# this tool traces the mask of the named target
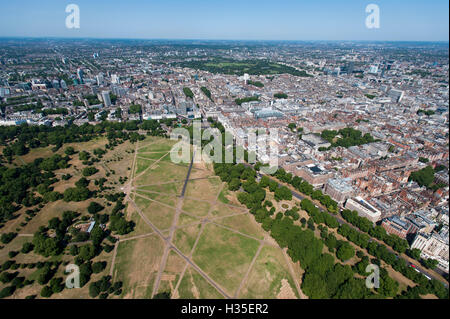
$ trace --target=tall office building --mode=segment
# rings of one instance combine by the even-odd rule
[[[369,73],[374,74],[376,74],[378,71],[378,66],[376,65],[372,65],[370,68]]]
[[[62,89],[66,90],[68,88],[66,82],[62,79],[61,78],[60,84]]]
[[[97,85],[99,85],[99,86],[104,84],[104,77],[102,73],[99,73],[96,77],[97,81]]]
[[[52,81],[52,86],[53,88],[58,89],[60,88],[60,85],[59,80],[56,79]]]
[[[395,102],[397,103],[401,101],[404,95],[404,91],[393,89],[392,89],[388,92],[388,96],[392,98],[393,102]]]
[[[80,67],[77,71],[77,77],[79,81],[80,84],[83,84],[84,82],[83,78],[84,74],[83,70]]]
[[[102,91],[101,95],[104,103],[104,106],[107,107],[111,106],[110,92],[108,91]]]
[[[4,97],[10,94],[10,89],[8,88],[0,88],[0,97]]]
[[[354,62],[349,62],[347,65],[347,74],[352,74],[354,70]]]
[[[112,74],[111,77],[111,82],[114,84],[120,84],[120,79],[118,75],[116,74]]]

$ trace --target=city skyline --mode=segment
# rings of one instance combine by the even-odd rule
[[[91,3],[84,1],[74,2],[80,7],[80,29],[67,29],[65,25],[66,18],[69,14],[64,10],[72,1],[59,2],[53,1],[38,4],[27,0],[20,3],[5,3],[0,14],[0,37],[65,38],[129,39],[145,39],[242,40],[327,41],[413,41],[448,42],[449,31],[448,26],[448,2],[438,0],[431,3],[424,1],[410,1],[407,5],[401,1],[377,1],[380,11],[380,28],[367,29],[364,22],[369,14],[365,12],[366,6],[373,2],[350,1],[343,3],[336,3],[327,0],[312,4],[301,1],[284,0],[276,3],[265,1],[241,3],[233,0],[226,3],[208,2],[201,0],[186,2],[171,0],[163,3],[134,1],[98,1]]]

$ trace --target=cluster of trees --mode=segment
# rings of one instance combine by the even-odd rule
[[[219,58],[211,58],[211,59],[192,61],[185,61],[177,63],[180,67],[184,67],[203,70],[207,72],[242,76],[246,73],[252,75],[290,74],[301,77],[313,77],[305,71],[297,69],[289,66],[272,62],[268,60],[241,60],[239,61],[231,59]]]
[[[132,135],[128,131],[136,131],[140,128],[147,131],[148,134],[165,136],[158,123],[152,121],[140,123],[139,121],[115,122],[102,121],[101,123],[94,125],[86,123],[80,126],[72,124],[62,127],[61,126],[51,127],[43,125],[39,126],[31,126],[27,124],[23,124],[19,126],[0,126],[0,145],[5,145],[3,153],[8,160],[12,159],[12,155],[23,155],[29,152],[31,148],[45,147],[49,145],[55,145],[52,151],[56,151],[66,143],[79,143],[89,141],[96,137],[106,134],[110,144],[114,144],[118,139],[120,143],[133,138],[138,139],[137,133]]]
[[[101,102],[96,95],[87,95],[83,97],[88,101],[89,105],[96,105],[101,104]]]
[[[4,166],[0,166],[0,224],[14,218],[14,213],[22,206],[30,207],[38,204],[44,201],[52,201],[60,198],[60,194],[52,191],[51,185],[58,181],[53,172],[55,170],[68,167],[69,156],[64,157],[56,154],[51,157],[46,159],[39,158],[30,163],[17,167],[8,168]],[[36,196],[35,190],[44,197]]]
[[[92,166],[91,166],[84,168],[82,171],[83,176],[90,176],[96,174],[98,171],[98,169]]]
[[[411,173],[409,179],[410,180],[417,182],[420,186],[424,186],[430,189],[435,190],[436,190],[447,185],[443,184],[435,184],[434,181],[434,175],[436,171],[429,165],[424,168],[420,170]]]
[[[90,198],[92,194],[91,193],[87,187],[75,187],[73,188],[69,188],[64,191],[63,197],[64,201],[69,202],[71,201],[78,202],[86,200]]]
[[[440,298],[448,299],[448,289],[440,282],[434,279],[429,281],[422,273],[418,273],[411,267],[407,263],[404,259],[397,256],[394,253],[390,252],[384,244],[380,244],[374,241],[370,241],[367,237],[362,236],[358,237],[355,230],[352,231],[348,225],[342,224],[339,229],[338,232],[362,248],[366,248],[368,253],[377,259],[373,261],[379,264],[379,260],[382,260],[392,267],[396,271],[400,273],[409,279],[422,286],[421,293],[423,295],[430,293],[434,294]],[[413,298],[420,298],[416,293],[412,294],[408,293],[402,295],[402,297]],[[359,265],[361,269],[363,265]]]
[[[135,224],[133,221],[127,221],[124,217],[124,215],[122,211],[125,207],[123,201],[125,194],[121,193],[119,198],[118,198],[110,216],[110,222],[109,229],[115,232],[120,235],[124,235],[129,233],[133,231]]]
[[[361,131],[348,127],[349,128],[340,129],[339,131],[329,130],[325,130],[321,132],[321,137],[328,141],[331,145],[331,147],[341,146],[347,148],[351,146],[360,145],[371,143],[377,141],[368,133],[362,135]],[[335,140],[336,135],[340,135],[342,137]]]
[[[146,130],[148,135],[157,136],[166,136],[165,132],[162,128],[160,123],[156,120],[144,120],[140,126],[141,129]],[[161,122],[166,124],[166,125],[170,127],[172,125],[173,121],[172,119],[167,119],[165,120],[161,120]]]
[[[314,190],[313,186],[308,183],[308,182],[297,176],[293,176],[292,173],[288,173],[282,168],[280,168],[272,175],[281,181],[291,185],[297,190],[302,193],[306,195],[311,196],[312,199],[317,200],[328,209],[331,213],[337,213],[338,209],[338,205],[329,195],[325,195],[319,190]]]
[[[201,91],[213,102],[213,101],[210,90],[209,89],[205,87],[201,87]]]
[[[255,81],[249,80],[247,82],[248,85],[252,85],[257,87],[259,88],[263,88],[264,86],[265,85],[261,82],[259,81]]]
[[[368,245],[370,241],[370,237],[366,234],[360,232],[352,228],[346,224],[343,224],[339,226],[338,233],[350,241],[362,248],[367,248]]]
[[[98,281],[94,282],[90,284],[89,289],[89,294],[92,298],[96,298],[98,295],[100,299],[106,299],[110,293],[111,294],[119,295],[122,293],[122,289],[123,283],[121,282],[115,282],[113,285],[111,282],[111,277],[109,276],[104,276]]]
[[[332,228],[336,228],[340,225],[339,224],[336,218],[327,213],[322,211],[315,206],[313,202],[306,198],[303,198],[300,204],[300,207],[308,213],[314,223],[319,224],[324,224],[329,227]]]
[[[45,257],[56,256],[60,254],[69,241],[69,236],[67,232],[68,227],[73,224],[75,218],[79,216],[79,214],[75,212],[71,211],[65,211],[62,215],[62,221],[57,217],[51,219],[48,224],[48,227],[41,226],[38,231],[34,234],[32,243],[34,252]],[[49,230],[53,231],[55,235],[53,237],[49,236]]]
[[[435,114],[435,111],[431,110],[426,110],[420,109],[417,111],[417,115],[426,114],[424,115],[430,116]]]
[[[389,246],[393,248],[396,252],[401,253],[405,253],[409,246],[407,241],[393,234],[387,234],[384,228],[378,225],[374,226],[371,221],[364,217],[358,216],[357,212],[346,209],[341,212],[342,217],[347,221],[362,231],[362,232],[367,233],[371,236],[385,242]]]
[[[259,97],[257,96],[253,96],[251,97],[241,98],[235,99],[235,103],[238,105],[242,105],[240,104],[245,103],[253,101],[259,101]]]
[[[41,111],[41,112],[43,116],[59,114],[62,115],[67,115],[69,112],[67,108],[58,107],[60,108],[45,109]]]
[[[184,86],[183,91],[186,96],[187,97],[191,99],[195,98],[194,97],[194,95],[191,89],[187,87],[185,87]]]
[[[281,93],[276,93],[274,94],[274,98],[279,99],[287,99],[288,97],[288,95],[284,93],[280,92]]]
[[[141,113],[142,111],[141,105],[136,105],[134,104],[129,106],[129,113],[132,114]]]

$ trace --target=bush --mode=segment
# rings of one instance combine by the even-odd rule
[[[5,233],[1,235],[0,240],[3,244],[7,244],[11,242],[17,235],[17,233],[11,232],[9,233]]]
[[[87,167],[82,170],[83,177],[84,176],[90,176],[96,174],[98,171],[99,170],[94,167]]]
[[[88,212],[91,214],[95,214],[103,210],[104,208],[104,207],[96,202],[91,202],[88,207]]]
[[[52,289],[48,286],[44,286],[41,291],[41,294],[40,295],[45,298],[49,298],[53,293]]]
[[[17,289],[13,286],[9,286],[4,288],[0,291],[0,299],[5,298],[11,296],[15,291]]]
[[[24,243],[21,250],[22,253],[26,254],[30,252],[34,249],[34,245],[32,243],[28,242],[26,243]]]
[[[9,258],[13,258],[20,252],[16,251],[12,251],[8,252],[8,254]]]
[[[93,263],[92,268],[93,273],[99,273],[105,269],[106,267],[106,265],[107,263],[103,261],[101,262],[99,262]]]

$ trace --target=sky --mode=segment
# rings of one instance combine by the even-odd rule
[[[355,40],[380,41],[449,41],[449,0],[265,0],[69,0],[32,0],[8,1],[2,0],[0,8],[0,37],[126,38],[139,39],[208,39],[241,40]],[[68,15],[65,11],[67,4],[77,4],[80,9],[80,29],[68,29],[65,22]],[[370,3],[379,5],[380,12],[380,28],[367,29],[365,22],[368,15],[365,10]]]

